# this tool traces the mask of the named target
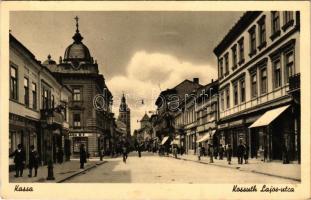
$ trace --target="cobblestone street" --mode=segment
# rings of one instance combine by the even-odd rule
[[[212,165],[183,160],[179,160],[169,157],[160,157],[156,154],[144,153],[140,159],[134,151],[129,157],[126,164],[122,162],[122,157],[107,159],[105,159],[107,162],[83,174],[78,175],[65,182],[88,183],[148,183],[190,183],[188,184],[197,183],[226,183],[230,184],[257,183],[298,183],[297,181],[275,177],[249,172]]]

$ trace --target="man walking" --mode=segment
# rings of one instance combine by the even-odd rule
[[[209,151],[210,149],[209,153],[210,151],[210,163],[213,163],[214,149],[212,144],[209,145]]]
[[[35,173],[34,176],[35,178],[37,175],[37,171],[39,164],[39,156],[37,151],[35,150],[34,145],[31,145],[29,155],[29,173],[28,177],[32,177],[32,169],[34,168]]]
[[[198,161],[200,161],[201,157],[201,151],[202,153],[201,144],[199,144],[197,150]]]
[[[239,144],[237,149],[238,163],[239,164],[243,164],[243,158],[245,151],[245,145],[244,147],[242,139],[240,139]]]
[[[84,163],[86,163],[86,159],[87,157],[86,152],[84,148],[84,146],[85,145],[81,144],[80,149],[80,169],[84,169]]]
[[[128,156],[127,155],[127,148],[125,144],[124,144],[122,148],[123,161],[125,164]]]
[[[231,144],[228,144],[227,153],[227,160],[229,165],[231,165],[232,151]]]
[[[18,144],[17,149],[10,155],[11,156],[9,157],[14,156],[15,169],[16,173],[15,177],[22,177],[23,175],[23,171],[25,163],[25,159],[26,159],[25,153],[22,147],[22,144]]]

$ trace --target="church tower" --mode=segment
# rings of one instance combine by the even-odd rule
[[[126,98],[125,98],[124,94],[123,94],[120,105],[119,109],[119,113],[118,120],[124,123],[125,125],[126,123],[126,127],[127,137],[129,138],[131,136],[131,132],[130,117],[130,109],[127,104],[126,102]]]

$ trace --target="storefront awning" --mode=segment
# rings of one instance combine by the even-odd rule
[[[285,106],[271,110],[266,112],[250,126],[249,127],[249,128],[253,128],[257,127],[266,126],[268,125],[274,120],[290,106],[288,105],[286,106]]]
[[[165,136],[162,141],[161,144],[162,145],[164,145],[168,140],[169,136]]]
[[[210,139],[210,134],[208,133],[206,133],[203,137],[196,141],[197,143],[204,142]]]

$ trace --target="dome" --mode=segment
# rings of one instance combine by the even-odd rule
[[[51,59],[51,55],[47,55],[49,56],[46,58],[49,58],[42,63],[44,65],[54,65],[57,63],[55,61]]]
[[[66,48],[64,56],[64,61],[81,61],[92,62],[92,59],[89,50],[82,42],[83,38],[79,32],[78,26],[79,28],[78,21],[78,17],[76,17],[77,22],[76,27],[77,27],[75,35],[72,37],[74,41],[73,43]]]
[[[82,42],[78,43],[76,43],[74,42],[73,44],[69,45],[65,51],[64,57],[64,61],[78,60],[81,61],[91,61],[91,58],[89,50]]]

